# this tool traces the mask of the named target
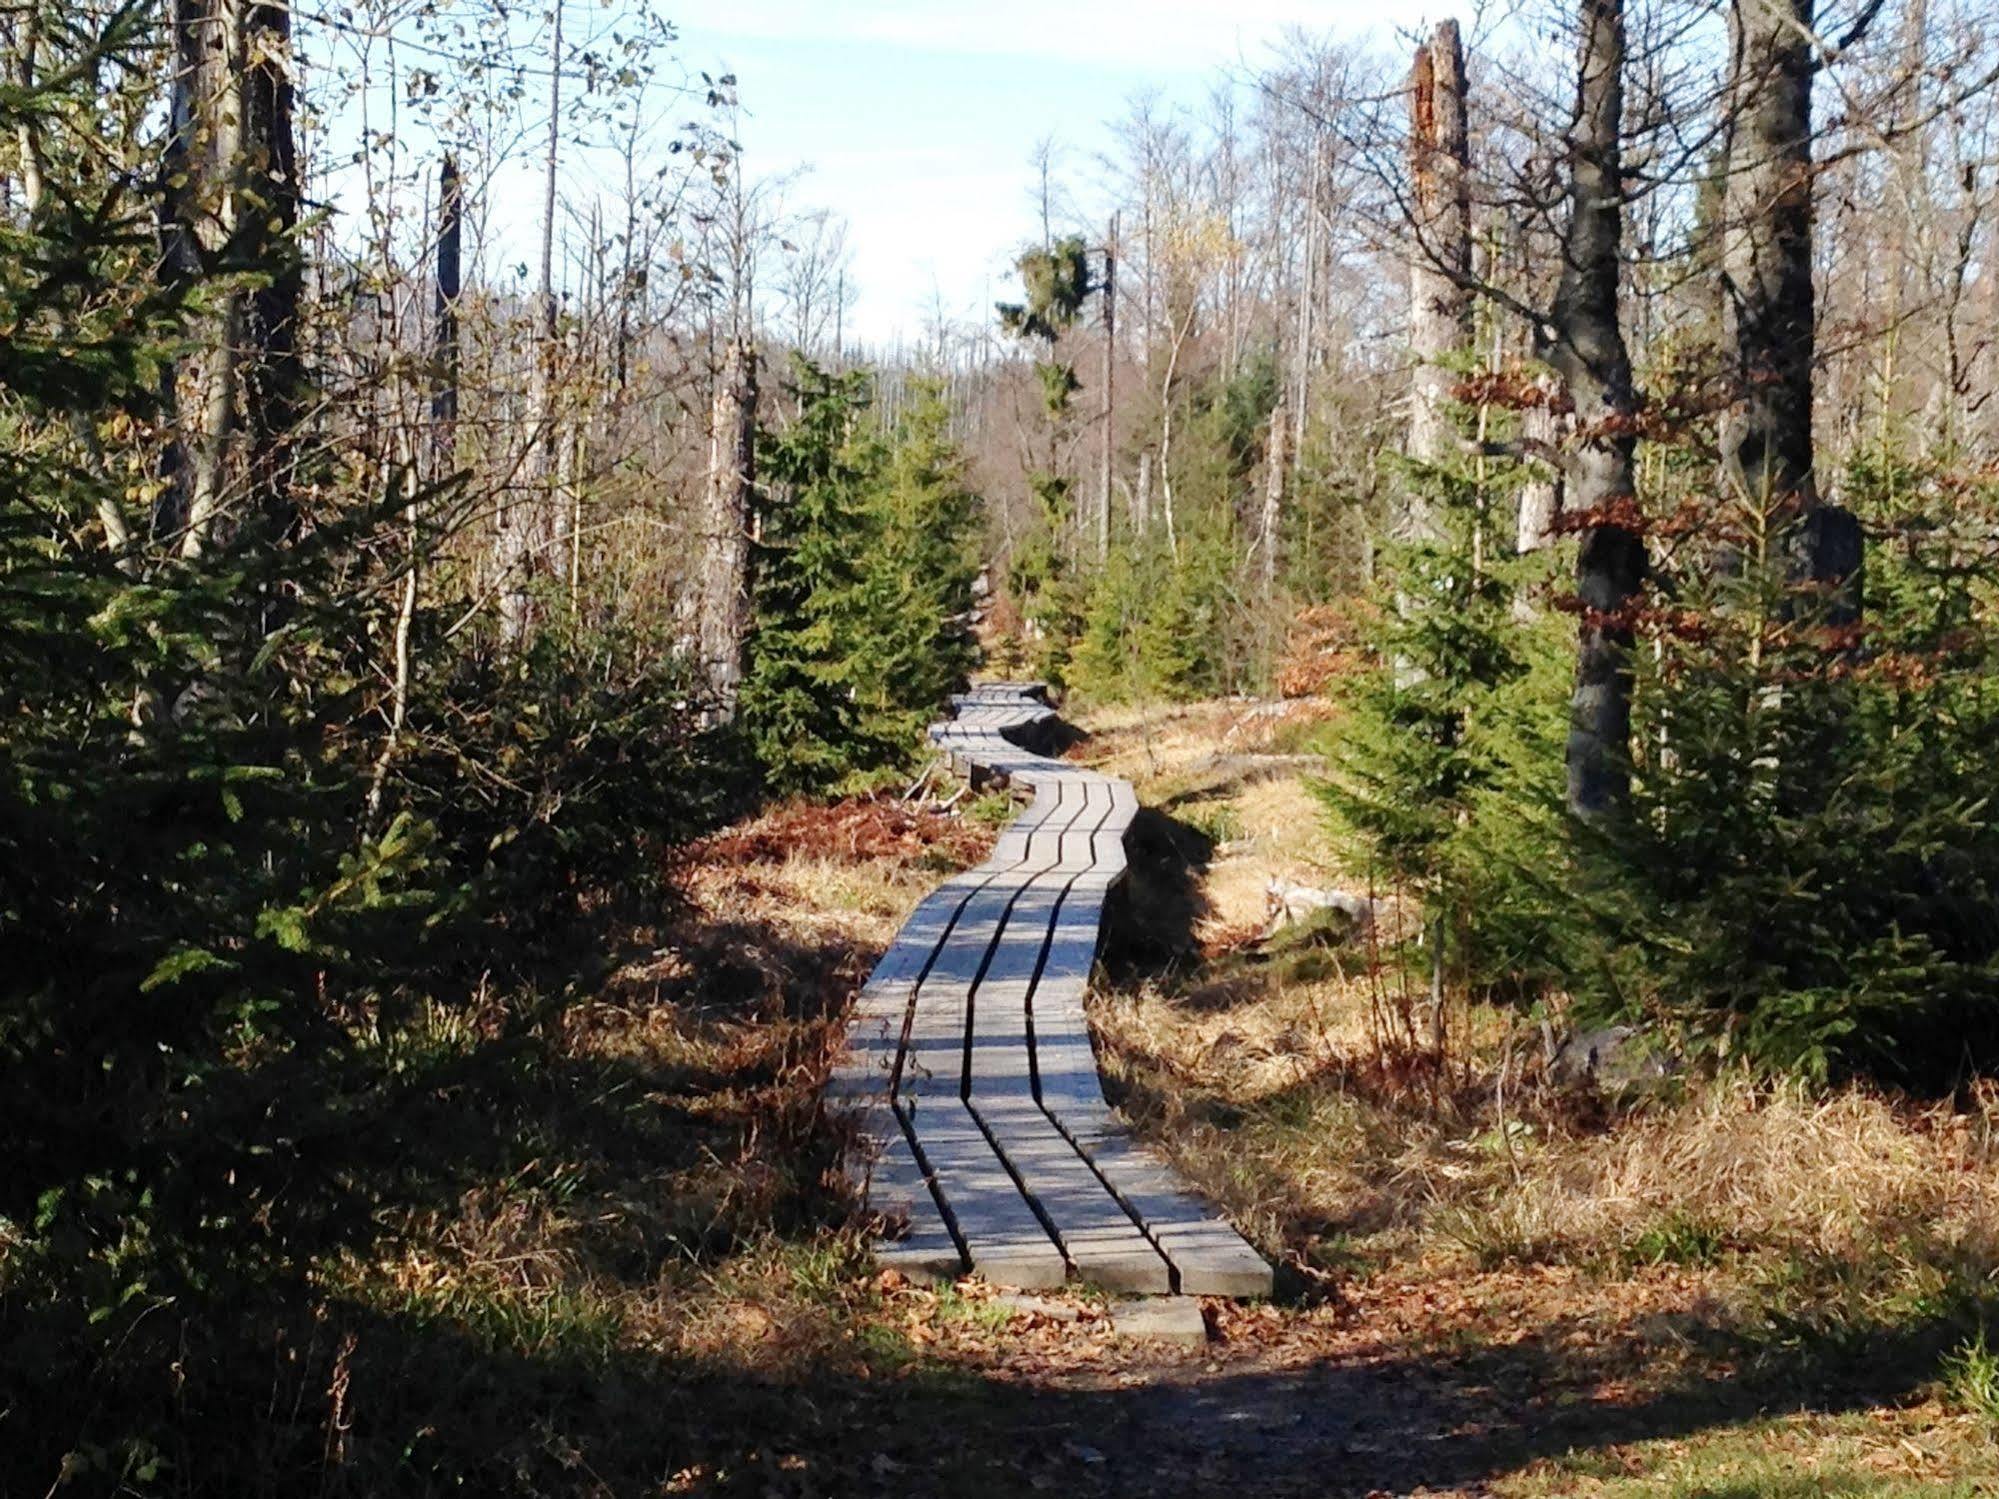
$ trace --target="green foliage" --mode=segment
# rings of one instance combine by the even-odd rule
[[[1063,549],[1063,538],[1070,534],[1071,486],[1069,480],[1039,473],[1030,477],[1030,491],[1037,502],[1034,525],[1015,545],[1006,578],[1008,593],[1019,602],[1030,649],[1030,669],[1037,678],[1060,690],[1071,677],[1071,659],[1083,622],[1083,585],[1070,558]]]
[[[1239,517],[1261,467],[1269,417],[1277,397],[1275,366],[1267,356],[1249,359],[1233,379],[1202,385],[1187,400],[1186,420],[1175,436],[1171,470],[1177,531],[1121,539],[1089,581],[1078,611],[1073,680],[1087,694],[1100,700],[1188,700],[1246,690],[1257,682],[1259,667],[1257,611],[1245,582],[1245,559],[1251,550]]]
[[[579,976],[614,954],[578,952],[575,917],[662,895],[657,855],[717,811],[728,784],[691,721],[664,643],[561,627],[504,659],[438,569],[413,633],[415,668],[401,740],[389,745],[385,659],[409,545],[398,492],[357,486],[334,454],[300,442],[280,507],[239,502],[199,559],[181,556],[165,400],[200,295],[158,277],[149,14],[134,6],[96,35],[66,12],[43,30],[42,86],[0,90],[0,139],[35,138],[50,181],[40,209],[0,221],[0,908],[0,1123],[9,1145],[0,1187],[0,1490],[36,1470],[38,1493],[70,1451],[77,1470],[135,1490],[160,1483],[166,1449],[189,1418],[185,1395],[244,1346],[231,1340],[306,1286],[316,1267],[371,1243],[383,1197],[414,1190],[402,1152],[422,1110],[451,1092],[456,1053],[424,1041],[417,1015],[445,1012],[464,1031],[535,1023],[534,975]],[[507,986],[529,996],[503,1018],[485,996]]]
[[[1094,576],[1081,614],[1073,674],[1075,685],[1099,701],[1161,700],[1186,701],[1233,691],[1247,678],[1248,654],[1241,638],[1247,624],[1239,606],[1232,528],[1222,522],[1184,539],[1177,558],[1162,540],[1114,548],[1109,563]]]
[[[1074,684],[1097,701],[1124,702],[1142,696],[1146,672],[1139,635],[1155,593],[1155,582],[1161,570],[1159,555],[1135,545],[1117,545],[1092,580],[1074,655]]]
[[[1995,1429],[1999,1429],[1999,1353],[1989,1346],[1985,1329],[1981,1327],[1973,1338],[1961,1344],[1945,1357],[1942,1368],[1944,1386],[1953,1404]]]
[[[1093,287],[1086,246],[1079,236],[1066,236],[1051,246],[1032,248],[1022,254],[1016,264],[1023,281],[1024,301],[1017,303],[1000,303],[997,307],[1002,325],[1010,334],[1051,344],[1077,320]]]
[[[665,894],[666,850],[718,821],[743,794],[731,747],[701,731],[687,708],[691,690],[680,660],[663,643],[614,624],[581,630],[562,613],[514,653],[438,651],[446,670],[419,682],[413,709],[421,723],[451,723],[449,736],[423,736],[397,761],[398,802],[432,831],[444,865],[468,881],[463,898],[469,915],[506,926],[515,942],[556,947],[588,902],[614,889],[631,908],[641,908]],[[418,639],[426,641],[449,623],[429,610]]]
[[[1512,619],[1506,569],[1480,565],[1474,540],[1491,503],[1465,473],[1418,471],[1445,521],[1443,542],[1396,550],[1373,672],[1350,687],[1327,798],[1340,820],[1425,907],[1471,991],[1527,997],[1564,992],[1585,1024],[1623,1018],[1660,1028],[1672,1045],[1820,1080],[1861,1070],[1931,1087],[1994,1057],[1991,999],[1999,973],[1999,834],[1991,814],[1987,747],[1999,733],[1991,570],[1973,539],[1999,496],[1947,467],[1873,452],[1855,460],[1845,488],[1874,535],[1896,539],[1871,551],[1864,632],[1828,628],[1824,593],[1794,580],[1778,522],[1748,506],[1713,503],[1683,530],[1699,538],[1658,581],[1671,600],[1643,611],[1635,660],[1634,781],[1627,813],[1604,827],[1580,827],[1562,812],[1559,773],[1572,644],[1563,616]]]
[[[755,619],[741,713],[745,733],[772,787],[785,792],[822,792],[906,767],[947,695],[965,677],[975,658],[967,622],[976,567],[971,544],[979,506],[965,486],[962,459],[948,438],[946,410],[937,391],[927,390],[893,433],[879,438],[861,425],[872,398],[867,373],[830,374],[801,358],[795,372],[800,414],[791,426],[764,436],[763,463],[773,487],[757,570]]]
[[[1183,539],[1178,557],[1167,557],[1156,593],[1149,599],[1136,631],[1142,690],[1148,695],[1172,701],[1225,694],[1237,685],[1248,655],[1238,647],[1235,560],[1238,553],[1231,516],[1217,512]]]
[[[1736,511],[1714,517],[1707,528],[1740,558],[1734,572],[1684,580],[1678,608],[1659,620],[1640,685],[1645,756],[1620,863],[1629,922],[1621,949],[1645,961],[1595,992],[1603,1008],[1644,1009],[1682,1026],[1696,1042],[1740,1052],[1759,1064],[1821,1077],[1858,1067],[1934,1082],[1991,1058],[1991,997],[1999,970],[1999,828],[1990,814],[1989,747],[1999,727],[1989,568],[1967,542],[1997,496],[1871,454],[1854,465],[1847,489],[1876,532],[1898,538],[1870,555],[1866,632],[1859,640],[1821,625],[1823,599],[1791,581],[1775,531],[1764,517]]]
[[[1533,679],[1534,642],[1512,618],[1519,570],[1495,562],[1517,474],[1500,466],[1467,460],[1441,464],[1410,463],[1405,481],[1411,500],[1428,506],[1436,530],[1386,549],[1378,605],[1365,639],[1373,664],[1341,686],[1346,712],[1322,795],[1338,826],[1370,852],[1388,879],[1422,901],[1429,930],[1458,936],[1462,947],[1481,929],[1473,919],[1475,896],[1488,886],[1487,819],[1538,803],[1531,772],[1548,737],[1545,722],[1523,704],[1522,685]]]
[[[1647,1266],[1672,1265],[1703,1266],[1719,1263],[1728,1247],[1728,1236],[1723,1228],[1706,1220],[1676,1211],[1645,1227],[1626,1247],[1624,1257],[1629,1263]]]
[[[1073,395],[1082,388],[1073,366],[1064,361],[1050,360],[1035,363],[1035,372],[1041,388],[1044,407],[1051,421],[1060,419],[1067,410]]]

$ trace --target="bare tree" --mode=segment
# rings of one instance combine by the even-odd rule
[[[745,334],[732,337],[717,383],[711,423],[709,467],[704,493],[694,589],[691,643],[714,712],[724,720],[733,716],[744,667],[744,650],[750,622],[750,523],[755,473],[755,431],[758,394],[755,351]]]
[[[1450,374],[1445,361],[1469,342],[1471,331],[1471,226],[1466,80],[1458,23],[1445,19],[1416,51],[1410,86],[1409,164],[1412,232],[1416,244],[1410,262],[1410,345],[1416,363],[1412,378],[1408,450],[1418,460],[1437,462],[1454,453],[1458,446],[1449,411]],[[1409,536],[1433,535],[1436,523],[1421,500],[1411,496],[1403,522]]]
[[[1112,499],[1116,444],[1116,403],[1115,399],[1117,278],[1120,216],[1113,212],[1103,253],[1103,270],[1100,288],[1102,311],[1102,355],[1100,375],[1100,414],[1099,491],[1096,521],[1096,547],[1099,564],[1109,558]]]
[[[1285,485],[1288,414],[1281,398],[1272,407],[1266,439],[1264,489],[1258,537],[1259,567],[1259,595],[1268,623],[1268,614],[1275,597],[1279,555],[1279,536]]]
[[[1779,522],[1799,575],[1839,590],[1835,619],[1856,617],[1862,536],[1851,513],[1822,504],[1815,473],[1813,439],[1815,312],[1813,272],[1812,0],[1733,0],[1730,10],[1731,63],[1727,95],[1727,165],[1722,232],[1724,336],[1735,382],[1734,403],[1724,415],[1721,436],[1723,480],[1738,496]]]
[[[1544,339],[1543,356],[1562,379],[1575,406],[1576,432],[1566,474],[1572,509],[1585,518],[1577,566],[1577,590],[1583,611],[1567,750],[1568,803],[1579,817],[1597,818],[1621,808],[1628,795],[1634,624],[1629,614],[1646,572],[1645,549],[1636,514],[1634,469],[1637,399],[1618,310],[1624,206],[1622,147],[1626,42],[1622,0],[1583,0],[1577,101],[1569,138],[1569,220],[1563,243],[1561,275]]]
[[[168,521],[179,528],[182,555],[200,557],[216,537],[233,489],[280,533],[290,529],[288,457],[299,383],[295,332],[303,284],[295,236],[298,205],[289,6],[267,0],[175,0],[171,13],[174,48],[163,218],[168,273],[189,284],[212,279],[220,290],[179,369],[176,407],[182,415],[173,470],[179,481]]]

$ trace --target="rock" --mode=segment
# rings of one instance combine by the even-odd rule
[[[1651,1037],[1632,1025],[1615,1025],[1574,1034],[1556,1049],[1549,1062],[1549,1076],[1559,1083],[1591,1083],[1614,1092],[1630,1091],[1667,1078],[1677,1071],[1677,1063]]]
[[[1186,1296],[1170,1296],[1143,1299],[1120,1304],[1112,1308],[1113,1333],[1118,1337],[1197,1346],[1207,1342],[1208,1331],[1199,1300]]]
[[[996,1303],[1006,1307],[1016,1315],[1038,1316],[1057,1322],[1068,1323],[1078,1321],[1082,1313],[1075,1306],[1051,1298],[1015,1293],[1003,1293],[993,1298]]]
[[[1267,937],[1291,923],[1302,923],[1321,911],[1335,911],[1346,917],[1351,933],[1363,933],[1375,925],[1376,903],[1365,896],[1334,888],[1308,887],[1283,877],[1269,881],[1266,888]]]

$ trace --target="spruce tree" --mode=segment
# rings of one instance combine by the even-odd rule
[[[968,625],[975,566],[971,543],[978,505],[964,484],[962,460],[948,440],[947,415],[935,391],[924,392],[896,430],[885,438],[866,428],[872,381],[865,371],[832,375],[801,357],[794,368],[799,415],[786,429],[766,434],[761,447],[773,496],[765,515],[749,669],[742,700],[745,731],[772,787],[785,793],[824,792],[907,766],[950,691],[964,679],[975,657]]]

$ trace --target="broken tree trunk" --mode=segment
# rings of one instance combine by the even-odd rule
[[[1472,254],[1465,68],[1457,24],[1447,19],[1437,25],[1430,41],[1417,48],[1412,75],[1410,149],[1413,248],[1410,260],[1410,345],[1414,361],[1408,446],[1409,456],[1424,462],[1442,462],[1457,450],[1449,408],[1451,377],[1446,360],[1471,339],[1471,302],[1468,290]],[[1411,495],[1400,528],[1406,539],[1434,538],[1438,522],[1425,501]]]

